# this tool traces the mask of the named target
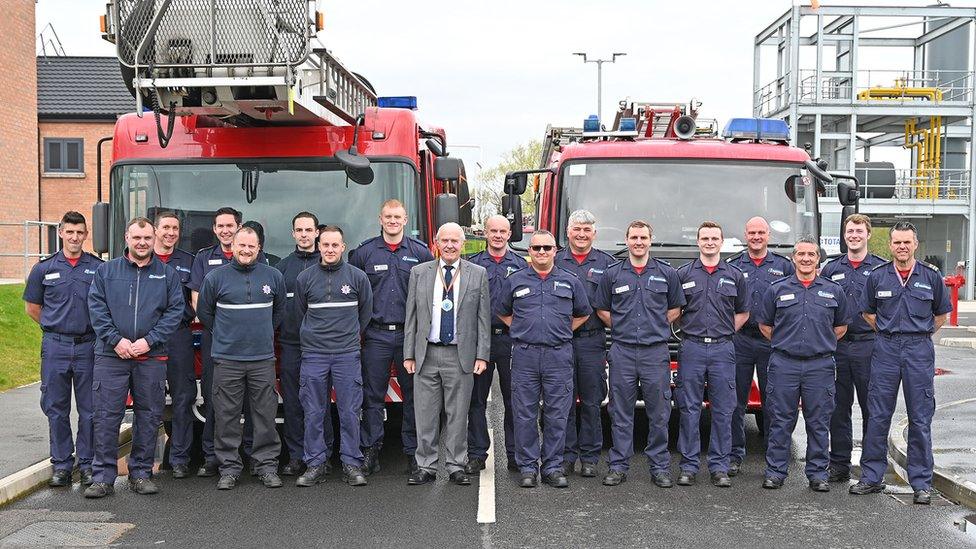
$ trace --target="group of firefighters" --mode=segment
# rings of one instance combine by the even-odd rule
[[[697,230],[698,257],[677,269],[651,255],[652,227],[644,221],[631,221],[626,230],[627,257],[621,261],[593,247],[598,225],[592,213],[580,209],[569,216],[564,250],[549,231],[534,231],[528,243],[529,264],[509,248],[510,222],[498,215],[485,221],[486,249],[469,260],[487,270],[492,313],[490,361],[474,379],[468,415],[467,466],[450,480],[461,485],[485,468],[490,444],[485,406],[496,370],[504,404],[504,441],[508,464],[522,487],[536,487],[539,479],[554,487],[568,487],[567,474],[596,478],[603,442],[601,405],[608,395],[612,438],[603,485],[624,483],[634,451],[634,408],[640,395],[648,418],[646,454],[653,484],[663,488],[695,485],[702,452],[699,425],[703,400],[710,402],[711,424],[706,463],[712,485],[730,488],[745,455],[745,414],[754,373],[762,396],[766,466],[762,488],[779,489],[787,476],[791,439],[801,402],[807,435],[805,472],[811,489],[820,493],[851,477],[852,405],[856,394],[864,420],[860,481],[849,488],[851,494],[881,493],[887,464],[887,435],[901,384],[909,416],[908,473],[916,504],[930,503],[933,465],[930,426],[935,407],[933,334],[952,309],[939,271],[914,257],[918,244],[915,226],[901,221],[888,230],[892,262],[868,253],[871,219],[856,213],[845,220],[846,254],[823,265],[816,240],[799,237],[790,258],[768,251],[769,225],[761,216],[745,224],[746,249],[722,262],[723,227],[706,220]],[[282,486],[280,475],[297,476],[297,486],[312,486],[328,478],[332,453],[338,446],[344,482],[358,486],[380,469],[385,400],[392,364],[403,395],[402,447],[410,462],[410,484],[419,476],[412,373],[403,366],[405,309],[411,268],[434,259],[427,245],[406,235],[407,213],[400,201],[388,200],[380,211],[381,234],[360,244],[346,259],[342,229],[303,211],[292,218],[295,251],[271,268],[263,253],[263,228],[245,223],[234,208],[219,208],[212,223],[218,243],[192,254],[179,249],[180,219],[173,211],[131,220],[125,228],[125,254],[106,263],[81,250],[88,233],[84,216],[69,211],[58,226],[64,249],[33,267],[24,294],[27,313],[42,326],[41,405],[50,423],[51,486],[70,486],[76,459],[86,498],[111,495],[117,474],[119,429],[131,394],[134,422],[128,472],[130,489],[139,494],[157,493],[151,468],[168,385],[172,402],[171,463],[173,478],[188,478],[197,388],[191,322],[202,322],[203,463],[196,476],[218,478],[217,489],[234,489],[249,457],[252,472],[268,488]],[[679,414],[679,476],[673,481],[667,437],[673,399]],[[276,427],[276,333],[284,444],[291,459],[279,468],[281,445]],[[672,385],[668,344],[674,326],[680,328],[679,370]],[[78,430],[74,443],[69,420],[72,388],[77,402]],[[339,445],[334,440],[330,396],[333,390],[339,419]],[[606,327],[613,342],[606,352]]]

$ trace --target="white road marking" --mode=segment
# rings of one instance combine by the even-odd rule
[[[489,423],[488,435],[489,437],[489,449],[485,469],[479,473],[479,489],[477,519],[478,524],[488,524],[496,522],[495,468],[495,462],[494,457],[495,449],[493,433],[493,429]],[[491,393],[489,393],[488,400],[491,401]]]

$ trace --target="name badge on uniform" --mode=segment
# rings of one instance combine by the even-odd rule
[[[223,264],[223,260],[219,259],[211,259],[208,261],[208,265],[221,265]]]
[[[892,291],[888,290],[884,290],[882,291],[878,291],[875,297],[882,298],[892,297]]]
[[[386,264],[379,264],[374,266],[374,272],[378,272],[387,271],[388,269],[388,265]]]
[[[795,294],[792,293],[788,294],[784,294],[779,296],[779,301],[783,302],[796,299],[795,298]]]
[[[830,279],[833,281],[836,281],[845,279],[845,274],[843,273],[840,273],[832,275]]]
[[[784,272],[776,269],[771,268],[767,271],[771,274],[779,276],[784,276]]]
[[[49,273],[44,276],[45,280],[55,280],[60,278],[61,274],[57,272],[53,272],[55,273]]]
[[[626,292],[630,290],[630,286],[628,285],[623,285],[625,286],[621,286],[614,288],[614,294],[618,294]]]
[[[293,298],[294,296],[294,292],[290,292],[286,293],[286,298]]]
[[[692,288],[696,286],[696,282],[695,281],[691,281],[683,284],[682,283],[682,288],[684,289],[688,289]]]
[[[522,297],[530,293],[531,289],[529,288],[525,288],[518,290],[514,293],[514,297]]]

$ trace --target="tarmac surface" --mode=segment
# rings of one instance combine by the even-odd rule
[[[0,478],[5,477],[50,457],[48,422],[40,407],[40,383],[38,382],[0,393],[0,415],[3,419],[0,423]],[[73,431],[76,424],[77,416],[73,414],[72,419]]]

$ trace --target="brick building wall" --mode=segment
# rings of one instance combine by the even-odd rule
[[[43,220],[58,220],[67,211],[72,210],[79,211],[91,222],[92,205],[97,201],[97,154],[98,140],[113,135],[114,121],[54,121],[42,120],[39,125],[41,146],[38,161],[38,167],[40,174],[41,215]],[[44,138],[63,139],[81,139],[83,144],[84,168],[82,173],[44,173],[45,159]],[[108,185],[112,154],[112,145],[110,141],[102,146],[103,157],[102,164],[103,200],[108,200]],[[85,250],[91,250],[91,238],[85,244]]]
[[[35,0],[4,0],[3,5],[4,24],[0,39],[0,69],[3,75],[3,84],[0,88],[0,160],[0,223],[20,223],[38,218],[38,146],[38,127],[36,94],[37,80],[35,57]],[[0,226],[0,253],[23,253],[23,227]],[[22,259],[0,257],[0,277],[23,278],[24,263]]]

